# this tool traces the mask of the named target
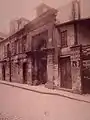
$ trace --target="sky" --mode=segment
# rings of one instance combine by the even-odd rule
[[[72,0],[0,0],[0,32],[3,32],[7,34],[9,31],[9,25],[10,21],[16,18],[24,17],[30,20],[34,18],[35,9],[39,4],[43,2],[44,3],[52,7],[57,8],[66,4]]]

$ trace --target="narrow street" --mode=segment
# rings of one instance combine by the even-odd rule
[[[0,84],[0,120],[1,120],[5,118],[8,120],[90,120],[90,103],[86,102],[80,101],[75,100],[60,96],[56,95],[44,94],[38,92],[32,91],[27,90],[15,87],[9,86],[4,84]],[[42,89],[42,87],[40,86],[41,88],[39,89]],[[49,91],[50,93],[50,90],[46,90]],[[27,87],[30,88],[30,86]],[[33,88],[34,90],[34,87]]]

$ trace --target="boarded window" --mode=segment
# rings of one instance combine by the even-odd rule
[[[67,47],[67,30],[62,32],[61,33],[61,47]]]

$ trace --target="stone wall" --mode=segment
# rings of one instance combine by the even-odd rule
[[[19,63],[20,64],[18,64],[13,61],[11,66],[12,74],[11,80],[12,78],[11,82],[12,80],[12,82],[23,83],[22,77],[23,75],[22,64],[21,60]]]
[[[27,69],[27,84],[33,85],[32,84],[32,58],[29,56],[27,64],[28,64],[27,67],[28,71]]]
[[[81,71],[82,65],[81,61],[82,63],[81,58],[81,49],[80,51],[81,47],[79,46],[75,46],[71,48],[71,52],[72,50],[71,55],[71,67],[72,81],[72,88],[73,92],[80,93],[82,93],[82,76]]]
[[[47,70],[48,82],[46,83],[46,87],[51,88],[55,87],[54,86],[54,76],[53,63],[53,56],[52,51],[49,51],[47,58]]]

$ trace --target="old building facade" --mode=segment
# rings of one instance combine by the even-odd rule
[[[39,85],[43,84],[47,87],[50,88],[54,88],[66,90],[75,92],[77,93],[90,92],[90,81],[89,74],[90,68],[89,64],[90,58],[90,45],[89,47],[90,41],[89,42],[90,37],[89,33],[90,25],[90,20],[88,19],[80,19],[79,13],[77,14],[77,18],[73,17],[72,16],[72,20],[62,23],[57,22],[57,10],[52,8],[50,8],[42,14],[35,19],[30,22],[21,29],[4,40],[0,42],[0,47],[1,51],[0,56],[0,79],[3,80],[11,82],[16,82],[24,84],[35,85]],[[77,11],[78,13],[79,11],[79,7]]]

